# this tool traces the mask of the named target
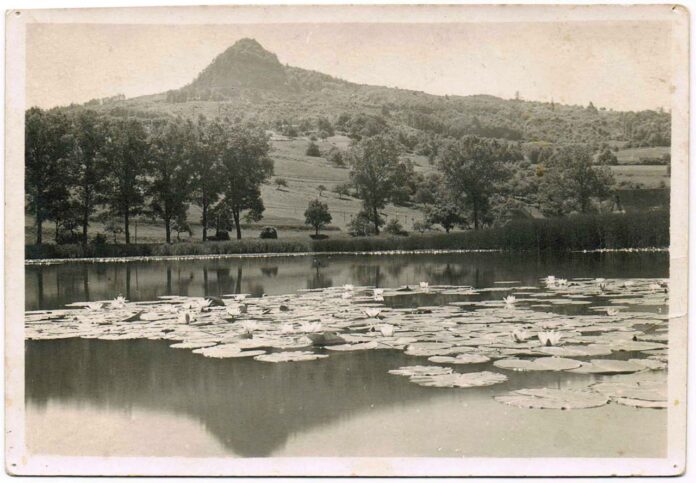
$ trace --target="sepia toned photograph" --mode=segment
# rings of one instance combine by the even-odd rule
[[[6,471],[11,475],[280,476],[668,476],[685,472],[688,238],[688,11],[671,5],[633,6],[327,6],[323,5],[16,10],[7,12],[5,199]]]

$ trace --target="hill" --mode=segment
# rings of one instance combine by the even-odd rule
[[[182,88],[154,95],[125,99],[117,96],[104,100],[93,100],[86,104],[117,116],[127,115],[148,118],[170,115],[194,117],[198,115],[240,117],[263,123],[269,130],[291,124],[297,128],[315,126],[317,118],[326,118],[338,128],[354,136],[364,135],[387,129],[401,130],[414,148],[428,136],[459,136],[469,134],[519,141],[551,143],[607,143],[623,147],[670,146],[670,114],[656,111],[620,112],[592,106],[574,106],[519,100],[508,100],[486,95],[458,96],[439,96],[403,89],[355,84],[314,71],[282,65],[275,54],[269,52],[253,39],[242,39],[219,55],[190,83]]]

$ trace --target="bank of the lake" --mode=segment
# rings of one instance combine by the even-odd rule
[[[570,217],[514,221],[497,228],[446,233],[411,234],[407,236],[390,236],[316,239],[247,239],[217,242],[187,242],[171,244],[138,244],[40,245],[26,245],[25,260],[67,259],[91,259],[131,257],[217,256],[251,254],[290,254],[440,250],[571,251],[664,248],[669,247],[669,212],[660,210],[641,213],[594,215],[578,215]]]

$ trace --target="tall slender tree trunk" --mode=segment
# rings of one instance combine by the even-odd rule
[[[169,218],[170,217],[165,217],[165,225],[166,239],[166,243],[169,244],[171,243],[171,222]]]
[[[124,215],[124,227],[125,239],[125,243],[128,244],[130,243],[129,219],[129,209],[127,208]]]
[[[235,210],[233,210],[233,214],[236,230],[236,236],[238,240],[242,238],[241,233],[240,219],[240,215],[239,211]]]
[[[37,207],[35,213],[36,235],[36,244],[40,245],[42,244],[43,232],[42,228],[43,222],[42,216],[39,208]]]
[[[373,215],[375,227],[375,234],[378,235],[379,235],[379,216],[377,206],[373,207]]]
[[[473,205],[474,225],[474,229],[477,230],[479,229],[478,208],[478,202],[474,201]]]
[[[207,241],[207,237],[208,221],[207,217],[208,205],[205,201],[202,204],[202,228],[203,232],[202,235],[202,239],[204,242]]]
[[[89,213],[88,209],[85,209],[83,214],[82,227],[82,241],[83,245],[87,245],[88,241],[88,229],[89,217]]]

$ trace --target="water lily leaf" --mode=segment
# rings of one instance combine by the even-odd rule
[[[604,395],[588,391],[564,389],[525,389],[514,391],[506,395],[498,396],[494,398],[498,402],[522,408],[539,409],[560,409],[564,410],[573,409],[582,409],[602,406],[608,403],[609,399]]]
[[[517,359],[504,359],[493,362],[495,366],[504,369],[519,371],[560,371],[578,368],[583,364],[579,361],[557,357],[542,357],[532,361]]]
[[[646,380],[648,381],[622,382],[603,382],[597,383],[591,386],[592,390],[603,394],[612,398],[621,398],[636,399],[646,401],[667,401],[667,382]]]
[[[216,345],[217,343],[213,341],[203,342],[205,341],[183,341],[185,342],[176,343],[168,346],[172,348],[185,349],[196,349],[210,347]]]
[[[200,354],[206,357],[221,358],[231,357],[235,354],[240,353],[243,349],[237,344],[223,344],[215,346],[200,348],[192,351],[193,353]]]
[[[433,356],[428,359],[430,362],[437,363],[462,364],[473,364],[489,362],[490,358],[480,354],[472,354],[464,353],[455,357],[445,356]]]
[[[327,350],[338,351],[349,351],[364,350],[375,349],[379,347],[379,344],[375,341],[368,342],[363,342],[351,344],[344,344],[329,346],[326,347]]]
[[[486,371],[481,372],[463,373],[464,374],[457,373],[438,375],[420,376],[412,376],[409,381],[422,386],[431,387],[454,387],[465,388],[487,386],[501,383],[506,381],[507,377],[502,374]]]
[[[645,370],[645,366],[637,364],[633,362],[607,359],[599,360],[594,359],[589,363],[583,363],[581,367],[568,371],[571,372],[585,374],[625,374]]]
[[[650,401],[639,399],[625,398],[621,397],[611,399],[616,403],[628,406],[640,408],[644,408],[665,409],[668,407],[668,403],[666,400],[662,401]]]
[[[307,361],[325,358],[328,357],[327,355],[317,354],[307,351],[297,351],[293,352],[280,352],[261,355],[254,357],[255,360],[274,363],[285,362],[292,362]]]
[[[570,345],[559,347],[555,346],[547,347],[539,347],[538,352],[554,356],[565,357],[574,357],[601,356],[610,355],[612,352],[610,346],[601,344],[590,344],[585,346],[581,345]]]
[[[643,359],[629,359],[629,362],[644,366],[646,368],[652,370],[663,370],[667,368],[667,364],[661,361],[649,358]]]
[[[454,371],[450,368],[439,366],[429,366],[415,365],[413,366],[406,366],[394,369],[388,371],[389,374],[405,376],[424,376],[441,375],[450,374]]]

